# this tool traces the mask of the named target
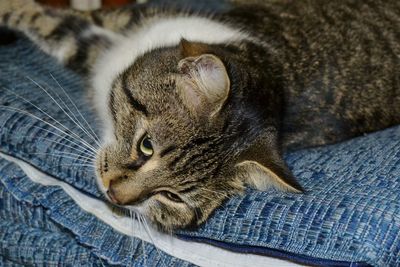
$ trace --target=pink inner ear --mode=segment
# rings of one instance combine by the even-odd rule
[[[211,72],[215,70],[213,69],[217,69],[220,67],[214,61],[208,58],[201,57],[195,61],[195,64],[199,67],[203,69],[205,71]]]
[[[189,104],[196,108],[196,107],[200,106],[201,102],[202,102],[201,97],[196,91],[196,86],[188,77],[184,77],[186,78],[183,78],[181,86],[183,96],[188,104]]]
[[[181,60],[178,65],[178,68],[181,74],[178,81],[182,96],[189,108],[193,108],[196,112],[201,110],[203,112],[209,111],[210,115],[215,114],[220,108],[226,99],[229,93],[229,88],[230,82],[225,68],[221,60],[214,55],[209,54],[205,54],[198,57],[189,57]]]
[[[194,65],[193,67],[194,58],[185,58],[185,59],[180,61],[178,64],[178,69],[180,73],[185,74],[190,74],[191,69],[195,67]]]

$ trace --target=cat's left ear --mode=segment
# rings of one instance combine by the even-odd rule
[[[192,51],[187,51],[189,48],[187,43],[185,55],[189,52],[197,56],[188,56],[178,62],[178,68],[179,74],[176,81],[178,89],[183,101],[187,107],[195,113],[202,115],[207,115],[211,116],[217,113],[221,108],[228,97],[230,88],[230,80],[226,69],[221,59],[215,55],[206,53],[202,55],[197,44],[196,47],[191,47]],[[198,53],[201,55],[196,55]]]
[[[276,144],[274,134],[267,135],[257,140],[248,148],[243,151],[239,157],[236,166],[239,177],[247,184],[259,190],[265,190],[269,188],[274,188],[282,191],[286,191],[298,193],[305,192],[299,183],[298,183],[282,158]]]

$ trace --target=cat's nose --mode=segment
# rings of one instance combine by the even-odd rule
[[[113,203],[118,204],[120,204],[119,200],[116,198],[115,193],[112,187],[111,187],[107,190],[106,194],[107,192],[107,195]]]
[[[123,174],[121,172],[113,170],[109,170],[108,172],[102,174],[101,179],[102,182],[104,187],[106,188],[110,188],[111,186],[112,181],[118,180],[118,179],[122,177]]]
[[[137,186],[133,187],[133,188],[123,182],[122,184],[120,179],[115,179],[110,181],[108,189],[106,193],[112,203],[120,205],[132,205],[138,202],[139,201],[143,200],[149,195],[147,191],[146,190],[142,190],[141,188]]]

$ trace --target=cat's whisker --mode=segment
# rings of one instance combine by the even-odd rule
[[[35,152],[30,154],[39,155],[48,155],[57,156],[79,160],[86,163],[90,161],[94,161],[95,159],[92,157],[82,156],[84,155],[68,152],[58,152],[59,151],[50,153],[42,152]],[[77,157],[72,157],[75,156]]]
[[[150,237],[150,235],[147,230],[144,224],[146,223],[142,220],[142,215],[140,214],[135,214],[137,215],[137,219],[139,223],[141,231],[143,229],[149,236],[152,244],[153,244],[156,250],[158,251],[158,249],[156,245],[152,239],[152,237]],[[142,250],[145,255],[145,244],[144,242],[146,241],[141,240]]]
[[[96,145],[100,147],[101,145],[100,143],[93,134],[88,131],[85,127],[79,120],[62,98],[59,96],[57,92],[53,91],[53,92],[56,96],[60,102],[67,110],[63,110],[65,109],[59,105],[58,105],[62,111],[66,114],[73,123],[78,126],[78,128],[82,130],[90,139],[94,141]],[[52,100],[55,102],[58,100]],[[69,115],[69,114],[70,113],[72,115]],[[70,117],[71,116],[72,116],[72,118]]]
[[[68,139],[67,136],[58,134],[59,133],[54,132],[42,127],[33,125],[33,127],[52,134],[56,136],[61,138],[61,140],[57,141],[50,138],[42,137],[38,138],[41,139],[47,140],[49,141],[56,144],[59,144],[77,151],[79,151],[83,153],[91,155],[95,157],[96,157],[97,154],[90,150],[89,150],[85,147],[82,148],[79,143],[78,143],[73,140]],[[71,145],[66,144],[62,142],[62,140],[66,140],[65,141],[75,145],[79,146],[78,148]],[[24,137],[28,137],[30,136],[26,136]]]
[[[94,159],[95,159],[96,155],[93,152],[79,148],[74,147],[59,141],[54,140],[49,138],[43,137],[38,137],[40,138],[35,138],[35,140],[43,140],[49,142],[49,143],[53,143],[57,145],[62,145],[62,147],[66,147],[71,149],[75,152],[80,153],[82,154],[76,154],[79,155],[89,156]],[[31,137],[32,136],[25,135],[23,136],[18,136],[23,138],[27,137]]]
[[[12,107],[6,106],[0,106],[0,108],[2,107],[9,110],[13,110],[32,117],[50,126],[68,136],[74,139],[80,143],[91,149],[96,153],[96,149],[79,136],[75,134],[75,133],[71,131],[61,123],[44,111],[28,100],[21,96],[11,91],[16,97],[20,98],[30,104],[44,114],[64,128],[67,129],[63,130],[53,124],[42,119],[34,114],[27,111]],[[66,131],[67,130],[71,132],[73,135],[74,133],[76,137],[72,136],[72,135],[67,133]],[[9,89],[4,89],[7,90]]]
[[[37,109],[42,113],[47,116],[53,120],[57,123],[61,125],[63,128],[68,129],[67,127],[55,119],[46,112],[30,101],[24,97],[18,94],[13,91],[6,88],[3,88],[6,90],[27,103],[28,103]],[[61,98],[57,93],[55,93],[58,97],[70,111],[73,116],[75,116],[73,113]],[[96,143],[96,144],[100,146],[100,143],[92,136],[88,136],[91,137]],[[78,124],[79,122],[80,121],[76,122],[70,118],[74,123],[80,127]],[[42,90],[44,90],[49,96],[49,93],[42,87],[41,86]],[[75,107],[82,117],[83,118],[82,114],[79,111],[76,106]],[[67,96],[68,97],[69,97],[65,91],[66,90],[62,89]],[[75,105],[70,98],[71,103]],[[33,83],[34,81],[28,77]],[[80,128],[84,131],[86,130],[84,129]],[[64,113],[68,114],[63,110]],[[81,138],[79,135],[78,137],[81,139]],[[86,123],[88,122],[85,119]],[[52,100],[56,102],[54,99]],[[88,126],[90,127],[89,123]],[[59,84],[58,81],[57,84]]]
[[[145,241],[141,239],[140,243],[141,242],[142,251],[144,258],[145,265],[148,266],[147,261],[146,246]],[[136,218],[139,223],[139,226],[141,226],[140,224],[139,217],[138,219],[139,215],[135,213]]]
[[[43,137],[38,137],[40,138],[35,138],[35,140],[43,140],[47,142],[56,144],[57,145],[62,145],[62,147],[66,147],[71,149],[74,152],[79,153],[75,155],[81,155],[89,157],[93,159],[95,159],[95,154],[90,154],[91,152],[86,150],[82,150],[78,148],[71,146],[68,145],[61,142],[56,141],[52,139]],[[27,137],[31,137],[32,136],[25,135],[23,136],[18,136],[23,138]],[[65,152],[64,151],[60,150],[58,151],[63,152]],[[65,151],[66,152],[68,152],[69,151]]]
[[[191,203],[188,203],[188,205],[194,212],[195,216],[198,222],[201,218],[201,216],[199,216],[199,208],[201,213],[204,213],[203,207],[196,205],[198,199],[197,198],[193,198],[189,197],[188,199],[189,199]],[[207,196],[204,194],[201,196],[211,201],[214,201],[215,199],[213,197]]]
[[[137,222],[138,228],[137,228],[139,232],[141,232],[142,226],[139,221],[138,216],[136,212],[130,209],[129,208],[130,215],[132,219],[132,221]],[[147,266],[146,256],[145,251],[144,242],[143,240],[139,238],[140,242],[141,250],[141,252],[144,258],[145,266]],[[137,255],[140,256],[140,255],[141,254]]]
[[[139,223],[138,224],[138,226],[137,230],[140,231],[140,224],[138,220],[137,219],[136,214],[137,213],[132,210],[128,209],[128,214],[131,219],[132,235],[131,239],[132,243],[132,249],[134,249],[134,243],[135,239],[134,235],[135,231],[135,222]],[[147,266],[146,257],[144,250],[143,244],[143,240],[139,239],[140,240],[142,249],[142,253],[144,257],[145,266]],[[132,265],[134,261],[134,255],[132,252]],[[140,255],[139,253],[138,258]]]
[[[38,120],[51,127],[72,138],[79,142],[95,153],[97,153],[97,152],[96,148],[95,148],[89,144],[80,137],[78,138],[68,133],[64,130],[61,129],[53,124],[48,122],[33,114],[29,112],[18,108],[1,105],[0,104],[0,108],[2,108],[8,110],[15,111],[25,115],[27,115]]]
[[[63,143],[64,142],[59,142],[52,139],[43,137],[40,137],[35,140],[43,140],[47,142],[52,143],[56,145],[62,145],[62,147],[65,147],[70,149],[74,152],[79,153],[78,155],[83,155],[89,157],[93,158],[91,159],[96,159],[96,154],[90,151],[74,147]],[[24,137],[28,137],[30,136],[26,136]]]
[[[97,135],[93,129],[82,114],[76,105],[72,100],[65,90],[54,76],[50,73],[50,75],[52,78],[57,84],[74,108],[87,126],[91,133],[90,135],[94,138],[93,139],[97,141],[100,146],[100,139]],[[73,111],[69,108],[67,104],[63,101],[64,104],[68,109],[71,113],[77,120],[81,125],[84,129],[85,128],[81,122],[76,117]],[[59,98],[62,100],[60,96]]]
[[[197,198],[195,197],[187,196],[186,198],[188,199],[186,200],[193,201],[194,204]],[[216,199],[210,196],[202,195],[202,197],[207,199],[209,200],[213,200]]]
[[[153,236],[151,235],[151,231],[150,227],[149,227],[146,219],[143,215],[139,214],[138,213],[139,218],[143,225],[145,230],[149,237],[152,243],[156,249],[159,256],[162,261],[161,263],[165,266],[165,263],[163,259],[160,251],[158,247],[158,246],[154,240]]]
[[[113,205],[110,206],[112,213],[110,214],[114,217],[112,218],[119,218],[117,207]]]
[[[134,260],[134,255],[133,251],[134,249],[134,235],[135,231],[134,226],[134,220],[133,215],[131,210],[129,210],[129,213],[128,213],[131,220],[131,232],[132,230],[131,236],[131,240],[132,256],[131,261],[134,262],[135,258]]]
[[[198,213],[198,208],[196,208],[190,207],[193,209],[196,219],[196,221],[199,221],[200,219],[200,217]]]
[[[85,165],[87,167],[94,167],[94,164],[89,164],[88,161],[81,160],[77,160],[76,161],[74,157],[68,156],[52,156],[49,158],[57,159],[57,160],[62,158],[67,159],[69,159],[75,160],[73,163],[70,164],[72,165],[79,164],[81,166]],[[63,164],[55,164],[55,166],[58,166]]]
[[[81,120],[76,116],[74,111],[72,111],[70,107],[64,100],[56,91],[51,89],[51,86],[47,83],[45,82],[47,86],[54,94],[58,99],[63,106],[67,109],[67,111],[63,110],[68,116],[68,112],[73,118],[74,119],[70,118],[80,129],[100,147],[101,146],[100,141],[98,137],[87,121],[83,116],[75,104],[67,93],[61,85],[50,72],[50,75],[52,78],[57,84],[60,89],[67,98],[70,104],[72,104],[75,110],[83,120],[86,124],[86,128],[83,124]]]
[[[212,190],[205,188],[200,188],[200,190],[207,191],[214,194],[222,196],[227,198],[230,196],[226,194],[225,193]]]
[[[72,131],[71,131],[63,124],[57,120],[49,114],[26,98],[6,88],[3,88],[6,90],[11,93],[17,97],[21,99],[25,102],[29,104],[38,110],[43,114],[45,115],[65,129],[69,131],[73,134],[78,138],[80,139],[81,143],[85,143],[95,149],[95,148],[88,143],[82,138],[78,135]],[[36,115],[35,116],[38,118]]]
[[[72,135],[74,135],[76,140],[89,146],[95,150],[97,149],[85,140],[74,132],[72,131],[62,123],[49,114],[45,111],[30,101],[22,96],[19,95],[11,91],[14,95],[20,98],[24,101],[28,103],[35,108],[59,125],[64,129],[63,132],[63,133],[67,134],[66,130],[67,131],[71,133],[70,137],[72,137]]]
[[[78,163],[74,164],[59,164],[56,166],[54,166],[47,169],[51,170],[60,166],[63,167],[84,167],[91,168],[95,169],[95,166],[93,165],[85,164],[81,164]]]
[[[33,82],[33,83],[49,96],[53,101],[65,114],[69,119],[73,122],[89,137],[94,140],[99,147],[101,146],[99,142],[92,137],[88,132],[73,119],[65,110],[50,93],[41,85],[29,77],[27,76],[26,78]],[[59,123],[57,120],[48,115],[50,117],[55,121]],[[78,136],[77,134],[71,131],[73,133]],[[66,128],[63,124],[60,123],[62,125]]]

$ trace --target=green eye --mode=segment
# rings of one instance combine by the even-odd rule
[[[142,139],[139,146],[140,150],[144,155],[149,157],[152,156],[154,151],[153,148],[150,137],[146,134]]]

